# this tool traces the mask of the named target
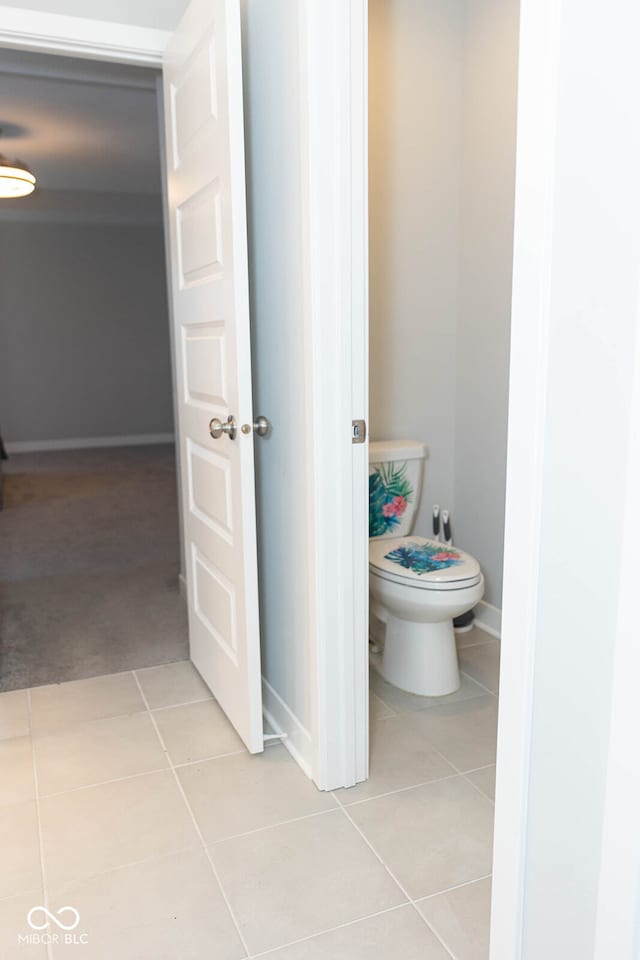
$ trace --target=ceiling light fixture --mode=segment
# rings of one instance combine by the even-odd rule
[[[36,178],[26,165],[18,160],[10,161],[0,153],[0,199],[26,197],[34,191],[36,183]]]

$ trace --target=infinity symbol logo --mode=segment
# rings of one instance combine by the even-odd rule
[[[74,930],[78,925],[80,921],[80,916],[77,910],[70,906],[63,906],[57,911],[57,915],[52,914],[45,906],[34,906],[29,912],[27,916],[27,921],[30,927],[35,930],[43,930],[49,927],[49,921],[53,921],[60,929],[67,931]],[[32,919],[34,914],[40,912],[48,918],[44,923],[38,924]],[[65,913],[69,913],[74,917],[73,922],[66,924],[58,918]]]

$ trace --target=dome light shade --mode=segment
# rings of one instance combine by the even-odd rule
[[[0,154],[0,199],[7,198],[17,198],[27,196],[35,190],[36,178],[26,165],[17,160],[11,161]]]

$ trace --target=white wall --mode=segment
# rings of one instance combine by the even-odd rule
[[[430,534],[430,513],[434,502],[452,510],[455,541],[480,559],[487,582],[486,599],[499,607],[501,600],[512,235],[518,0],[370,0],[370,101],[371,437],[377,439],[406,437],[426,441],[430,454],[416,532]]]
[[[636,122],[640,85],[640,61],[636,55],[640,16],[637,5],[620,0],[608,5],[606,18],[597,0],[523,0],[515,237],[505,587],[493,894],[492,958],[637,960],[640,941],[638,810],[640,802],[638,739],[638,476],[640,425],[640,294],[640,133]]]
[[[485,601],[501,607],[503,555],[513,232],[519,0],[466,0],[464,27],[462,146],[459,267],[459,305],[456,336],[455,505],[455,534],[457,542],[481,561],[486,581]]]
[[[454,462],[456,339],[456,319],[458,306],[459,188],[461,154],[462,7],[451,0],[370,0],[369,25],[370,371],[370,439],[417,439],[425,441],[430,451],[416,531],[427,534],[432,504],[454,508]]]
[[[256,477],[263,677],[269,686],[264,692],[267,709],[277,711],[277,723],[284,728],[308,765],[311,761],[312,740],[304,735],[313,721],[309,686],[312,622],[310,599],[303,586],[308,582],[308,550],[314,549],[308,529],[307,442],[304,371],[305,306],[303,285],[302,170],[302,131],[300,111],[299,8],[295,0],[243,0],[243,26],[245,119],[250,281],[254,370],[254,412],[268,416],[274,427],[269,439],[256,439]],[[286,706],[284,713],[270,691],[274,692]]]
[[[0,422],[5,440],[11,443],[173,432],[170,358],[163,237],[161,226],[0,222]]]
[[[633,368],[638,327],[640,255],[640,136],[628,119],[637,109],[640,71],[632,35],[639,28],[637,13],[630,22],[627,4],[615,2],[604,22],[597,3],[568,2],[560,35],[560,66],[552,216],[552,259],[550,264],[548,370],[545,419],[545,444],[530,776],[523,958],[592,957],[600,867],[613,660],[620,585],[627,459],[629,455],[631,392],[640,371]],[[597,44],[604,62],[595,67],[592,54]]]

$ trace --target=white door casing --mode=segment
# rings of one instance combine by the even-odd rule
[[[177,376],[177,400],[182,471],[182,496],[191,659],[251,752],[263,750],[253,435],[241,433],[240,426],[253,421],[251,377],[240,21],[239,0],[192,0],[167,48],[164,61],[164,88],[171,273]],[[211,438],[208,425],[213,417],[225,422],[230,414],[236,418],[237,435]]]
[[[308,300],[310,423],[314,484],[312,499],[314,540],[311,569],[317,628],[313,646],[314,664],[314,780],[323,790],[349,786],[368,778],[368,444],[352,444],[351,422],[368,417],[368,219],[367,196],[367,0],[327,0],[322,4],[306,0],[302,7],[304,88],[309,144],[304,158],[308,195],[308,261],[306,283]],[[334,516],[345,520],[328,522]]]

